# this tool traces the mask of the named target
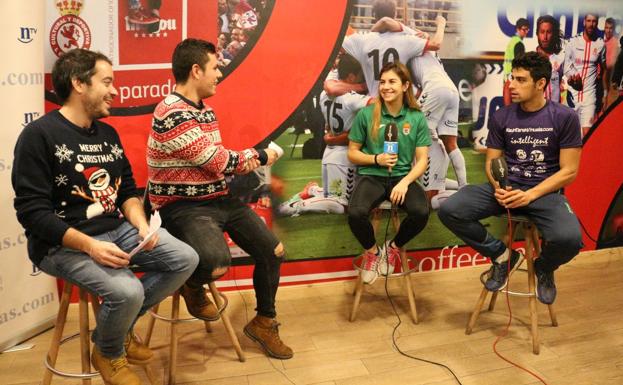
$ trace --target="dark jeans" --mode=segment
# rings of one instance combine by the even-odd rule
[[[231,255],[222,231],[227,232],[233,241],[253,258],[255,262],[253,281],[257,304],[258,315],[274,318],[276,314],[275,307],[275,300],[280,278],[280,266],[282,258],[276,256],[275,251],[279,241],[255,212],[238,199],[227,196],[200,202],[184,202],[161,211],[164,225],[170,233],[192,246],[199,255],[199,265],[188,281],[192,287],[214,281],[213,271],[218,268],[229,267],[231,263]]]
[[[542,237],[542,249],[539,263],[542,268],[551,271],[568,262],[577,255],[583,246],[579,223],[565,196],[559,193],[551,193],[537,199],[526,206],[510,210],[512,215],[523,215],[533,221],[540,232]],[[492,185],[488,184],[470,185],[464,187],[441,204],[438,215],[444,225],[475,250],[486,257],[495,258],[505,251],[506,245],[501,241],[493,237],[478,220],[505,213],[505,209],[497,203]],[[516,188],[526,189],[519,186],[512,186]]]
[[[391,190],[403,177],[394,177],[360,176],[350,199],[348,209],[348,221],[352,232],[363,247],[370,250],[376,242],[373,228],[369,218],[370,212],[385,200],[389,200]],[[407,212],[407,216],[401,223],[400,228],[394,239],[396,246],[401,247],[423,230],[428,220],[430,209],[424,190],[416,181],[409,185],[404,201],[399,207]]]

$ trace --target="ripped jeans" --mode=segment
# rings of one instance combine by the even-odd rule
[[[280,242],[262,220],[253,210],[236,198],[226,196],[210,200],[197,202],[188,201],[176,202],[160,210],[164,225],[170,233],[194,248],[199,255],[199,265],[188,281],[188,285],[195,286],[214,281],[213,270],[220,268],[228,268],[231,264],[231,254],[223,234],[225,230],[234,242],[254,259],[253,285],[256,294],[257,314],[272,318],[276,317],[275,300],[280,278],[280,266],[283,255],[277,256],[275,250]]]

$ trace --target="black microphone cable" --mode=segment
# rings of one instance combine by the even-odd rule
[[[411,359],[445,368],[446,370],[450,372],[458,384],[463,385],[453,370],[444,364],[411,355],[401,350],[397,343],[396,334],[398,329],[402,323],[401,318],[397,310],[388,288],[389,274],[389,261],[387,257],[387,250],[385,250],[386,259],[385,259],[387,276],[385,278],[385,282],[384,287],[386,295],[392,307],[393,312],[398,320],[398,322],[394,327],[392,331],[392,346],[402,355]],[[387,180],[386,188],[390,195],[390,199],[389,200],[391,204],[389,221],[387,220],[384,237],[384,246],[390,247],[387,243],[389,227],[390,222],[392,221],[390,213],[398,207],[391,201],[391,178],[392,172],[388,170],[389,176]],[[406,278],[410,280],[410,277]],[[401,254],[400,258],[402,258]],[[406,259],[406,252],[405,257]]]

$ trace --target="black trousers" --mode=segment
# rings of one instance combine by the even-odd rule
[[[366,249],[372,248],[376,242],[373,228],[370,219],[370,212],[385,200],[389,200],[392,189],[403,177],[360,176],[349,201],[348,218],[350,229],[362,246]],[[416,181],[409,185],[404,201],[399,207],[407,213],[407,217],[401,222],[400,228],[394,239],[396,246],[401,247],[422,231],[427,223],[430,211],[428,200],[423,189]]]
[[[201,202],[184,202],[174,205],[173,209],[161,210],[164,225],[169,232],[192,247],[199,254],[199,265],[188,281],[192,287],[213,281],[212,273],[216,268],[229,267],[231,263],[231,255],[222,231],[227,231],[232,240],[254,259],[253,283],[256,296],[258,314],[272,318],[276,316],[275,300],[280,278],[281,257],[276,256],[275,251],[279,241],[255,212],[237,198],[227,196]]]

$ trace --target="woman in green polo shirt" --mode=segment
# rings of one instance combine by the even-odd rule
[[[349,136],[348,158],[358,166],[359,179],[349,201],[348,218],[351,230],[365,250],[362,268],[362,278],[365,283],[371,283],[377,278],[379,273],[385,275],[392,273],[396,262],[399,258],[399,249],[415,236],[422,231],[427,222],[429,214],[429,205],[424,190],[416,181],[427,169],[428,147],[431,143],[429,132],[424,114],[420,110],[413,94],[412,82],[407,68],[401,62],[393,62],[385,65],[380,72],[379,95],[372,104],[360,110],[353,123]],[[377,246],[373,228],[369,218],[370,211],[385,200],[389,200],[406,211],[407,215],[394,239],[381,246]],[[398,127],[398,154],[383,153],[386,126],[393,122]]]

